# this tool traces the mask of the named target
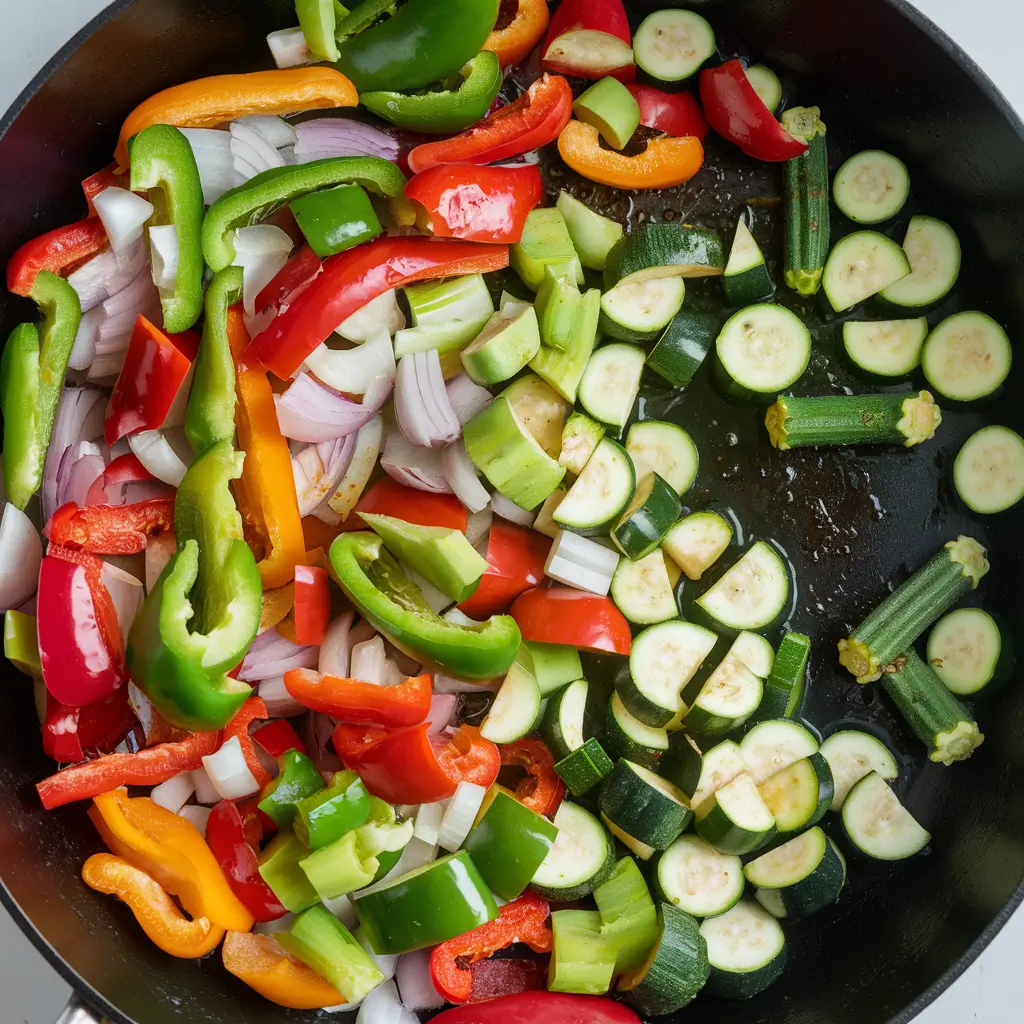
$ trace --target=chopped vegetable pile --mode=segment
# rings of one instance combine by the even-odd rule
[[[470,1018],[456,1007],[438,1020],[628,1023],[677,1011],[699,995],[748,999],[777,980],[786,958],[783,922],[835,904],[848,877],[843,849],[886,861],[913,857],[932,839],[892,789],[901,762],[867,727],[819,735],[801,720],[813,638],[789,629],[798,581],[768,522],[744,524],[725,506],[686,504],[701,471],[701,437],[642,413],[650,383],[679,392],[706,374],[726,400],[759,406],[774,449],[926,445],[943,426],[938,400],[959,405],[992,396],[1011,370],[1009,339],[984,311],[927,317],[958,280],[961,248],[952,227],[929,215],[910,217],[902,244],[889,236],[911,188],[907,166],[878,149],[851,156],[829,183],[827,130],[818,108],[793,106],[769,68],[721,58],[712,26],[694,11],[658,10],[632,28],[621,0],[472,0],[364,0],[356,5],[296,0],[297,27],[267,37],[277,69],[182,83],[144,101],[124,121],[111,165],[83,182],[88,216],[24,244],[7,265],[7,286],[40,309],[8,338],[0,366],[4,426],[0,593],[6,658],[34,682],[44,750],[60,767],[36,787],[45,809],[83,801],[105,847],[82,866],[84,884],[125,901],[149,939],[175,958],[220,954],[227,970],[283,1008],[359,1008],[358,1022],[409,1022],[449,1004],[489,1002]],[[887,591],[838,648],[850,687],[877,681],[932,761],[952,766],[984,740],[966,705],[1013,675],[1012,647],[1001,620],[979,607],[958,607],[989,571],[985,548],[961,534]],[[589,181],[628,191],[682,186],[701,169],[709,132],[779,170],[785,250],[765,254],[744,214],[731,237],[670,218],[621,225],[566,190],[548,207],[537,151],[544,147]],[[951,467],[956,494],[979,516],[1003,511],[1024,498],[1024,439],[994,423],[971,435]],[[878,296],[890,319],[844,319],[844,354],[866,384],[860,393],[800,393],[815,343],[801,316],[775,300],[785,290],[847,312]],[[715,310],[687,299],[687,283],[715,277]]]

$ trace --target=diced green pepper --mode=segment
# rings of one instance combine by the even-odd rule
[[[315,253],[322,259],[377,237],[383,230],[365,190],[357,185],[343,185],[335,188],[311,193],[292,202],[290,208],[306,240]]]
[[[299,802],[324,790],[323,779],[315,764],[305,755],[296,750],[290,750],[278,757],[279,773],[264,789],[258,807],[280,827],[290,825],[295,817]]]
[[[260,854],[259,872],[284,907],[293,913],[298,913],[320,902],[320,896],[299,864],[309,857],[309,852],[290,830],[282,830]]]
[[[41,666],[38,645],[36,617],[22,613],[14,609],[9,609],[5,612],[4,625],[4,656],[13,666],[23,673],[33,678],[41,678]]]
[[[330,785],[317,793],[298,802],[293,827],[296,834],[312,851],[328,845],[365,822],[370,812],[370,798],[362,782],[353,771],[336,772]]]
[[[376,856],[366,854],[361,850],[356,830],[347,833],[334,842],[308,855],[299,864],[312,885],[323,899],[333,899],[366,886],[373,880],[379,866]]]

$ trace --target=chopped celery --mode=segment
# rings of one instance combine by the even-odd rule
[[[595,890],[594,895],[603,924],[602,931],[613,947],[616,957],[615,974],[634,970],[643,964],[658,938],[657,912],[647,886],[634,859],[627,856],[620,859],[609,879]]]
[[[360,847],[357,830],[347,833],[334,842],[306,856],[299,865],[310,883],[322,899],[334,899],[370,884],[377,872],[379,864],[375,856],[364,854]]]
[[[300,862],[309,856],[309,852],[290,830],[281,831],[263,851],[260,857],[259,872],[283,906],[293,913],[298,913],[320,902],[320,896],[301,867]]]
[[[553,946],[548,975],[548,990],[556,992],[599,995],[607,992],[615,969],[616,953],[611,941],[603,934],[601,914],[595,911],[573,910],[562,910],[552,913]]]
[[[511,245],[510,262],[512,267],[531,290],[536,291],[540,288],[546,266],[560,267],[582,287],[584,283],[583,269],[561,213],[555,208],[538,208],[531,211],[526,220],[520,242]]]

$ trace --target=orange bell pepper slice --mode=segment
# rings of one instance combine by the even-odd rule
[[[346,1003],[345,997],[327,981],[306,965],[289,955],[272,936],[230,931],[225,938],[222,949],[222,959],[225,968],[269,1001],[284,1007],[301,1010],[319,1009]]]
[[[285,687],[291,696],[299,703],[315,711],[328,714],[337,720],[351,724],[366,724],[392,728],[399,728],[417,725],[425,720],[429,712],[431,701],[431,676],[425,675],[409,678],[397,685],[386,687],[349,678],[340,678],[305,669],[292,669],[284,674]]]
[[[559,134],[558,150],[564,162],[589,180],[622,189],[653,189],[670,187],[688,181],[702,166],[704,153],[701,141],[693,136],[656,138],[648,141],[646,148],[639,155],[631,156],[600,146],[598,130],[594,126],[572,119]]]
[[[286,116],[308,110],[357,106],[357,91],[349,79],[333,68],[319,66],[214,76],[174,86],[157,93],[141,103],[129,114],[122,127],[114,157],[120,169],[129,167],[128,140],[151,125],[161,123],[179,127],[213,127],[243,116],[258,114]]]
[[[116,896],[126,903],[150,940],[166,953],[182,959],[195,959],[206,955],[216,948],[224,937],[225,930],[213,924],[205,917],[188,920],[180,911],[163,888],[149,875],[119,857],[103,853],[90,856],[82,868],[82,880],[91,888],[102,893]]]
[[[502,4],[497,23],[482,48],[495,52],[502,68],[517,64],[525,58],[538,43],[547,29],[550,18],[547,0],[514,0],[515,6],[510,20],[503,15],[507,5]]]
[[[294,579],[295,566],[306,562],[306,550],[288,445],[279,428],[272,388],[266,372],[250,367],[239,361],[250,340],[243,320],[241,308],[235,305],[228,310],[227,332],[237,371],[236,425],[239,445],[245,452],[242,477],[236,485],[240,499],[240,511],[246,524],[265,539],[265,555],[258,564],[265,590],[283,587]]]
[[[206,918],[215,925],[226,930],[247,931],[253,927],[253,917],[231,890],[216,859],[201,835],[188,820],[161,807],[147,797],[129,798],[125,789],[119,789],[94,798],[89,815],[107,846],[116,855],[150,876],[168,893],[177,897],[188,914],[195,919]]]
[[[294,604],[294,583],[289,583],[279,588],[265,590],[263,594],[259,632],[263,632],[276,626],[284,620],[291,612]]]

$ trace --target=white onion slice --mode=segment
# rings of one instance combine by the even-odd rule
[[[351,898],[347,895],[330,899],[322,899],[323,905],[350,931],[358,928],[359,920],[354,910]]]
[[[248,115],[237,119],[233,124],[246,126],[257,133],[274,148],[279,150],[286,147],[295,145],[298,137],[294,127],[282,118],[275,115]]]
[[[471,514],[468,518],[466,532],[466,537],[470,544],[486,557],[487,540],[493,517],[493,512],[489,506],[476,513]]]
[[[445,694],[435,693],[432,697],[427,719],[429,723],[428,735],[433,736],[445,730],[451,722],[458,705],[458,696],[454,694]]]
[[[461,439],[442,450],[442,467],[445,478],[455,494],[471,513],[481,512],[490,503],[490,494],[480,481],[475,467]]]
[[[27,515],[11,503],[6,503],[0,523],[0,611],[19,608],[36,592],[42,556],[42,548],[40,535]]]
[[[93,205],[105,229],[113,251],[117,254],[142,237],[143,228],[154,212],[154,206],[143,198],[128,190],[111,185],[93,197]]]
[[[126,644],[130,628],[144,601],[145,593],[142,583],[134,576],[109,562],[104,562],[101,571],[101,580],[108,591],[114,605],[123,642]]]
[[[113,294],[103,302],[103,308],[107,317],[112,319],[122,314],[133,314],[145,306],[156,293],[155,286],[152,282],[152,276],[144,266],[132,280],[124,287]],[[134,314],[131,318],[131,324],[134,328]]]
[[[523,509],[497,491],[491,495],[491,506],[495,515],[501,518],[525,527],[531,528],[535,517],[532,511]]]
[[[128,440],[131,449],[147,471],[159,480],[174,487],[179,486],[187,470],[185,462],[181,459],[162,432],[158,430],[151,430],[129,435]]]
[[[178,810],[178,815],[189,821],[205,839],[209,818],[211,814],[211,808],[196,804],[187,804]]]
[[[147,592],[152,590],[161,574],[176,552],[176,542],[175,535],[169,531],[150,538],[147,542],[145,550],[145,584]]]
[[[617,552],[595,541],[570,532],[559,530],[554,543],[551,547],[545,565],[545,575],[568,586],[603,596],[608,594],[613,576],[620,559]]]
[[[360,945],[384,976],[385,980],[389,981],[394,977],[398,961],[399,955],[378,954],[374,951],[367,932],[360,927],[354,936]]]
[[[69,357],[68,366],[69,370],[82,371],[87,370],[95,357],[96,345],[99,335],[100,326],[105,318],[105,314],[102,307],[98,305],[84,313],[81,318],[72,350]]]
[[[484,787],[469,782],[461,781],[458,785],[455,793],[448,803],[439,832],[439,846],[453,853],[459,849],[466,838],[481,807],[486,791]]]
[[[92,387],[64,387],[60,397],[46,457],[42,487],[43,521],[48,522],[57,508],[58,490],[58,475],[66,450],[84,440],[92,440],[102,435],[106,401],[104,393]]]
[[[363,493],[376,466],[383,436],[383,418],[379,413],[355,434],[354,452],[349,466],[324,510],[328,510],[340,520],[347,518]]]
[[[406,318],[398,303],[396,290],[392,289],[378,296],[352,314],[336,329],[336,333],[348,340],[359,343],[366,342],[378,329],[386,329],[391,337],[406,326]]]
[[[230,126],[232,153],[236,159],[241,156],[256,167],[261,172],[272,168],[285,166],[284,160],[275,147],[270,144],[262,135],[253,128],[236,120]]]
[[[150,799],[157,805],[178,814],[195,791],[195,786],[191,772],[183,772],[154,787],[149,794]]]
[[[349,674],[351,678],[383,687],[391,686],[402,680],[394,678],[398,673],[388,662],[383,639],[377,636],[369,640],[353,645],[351,652]]]
[[[350,637],[354,615],[353,611],[347,611],[331,621],[324,635],[319,651],[318,671],[322,674],[342,678],[349,678],[351,659],[351,642]]]
[[[151,226],[148,231],[152,264],[152,279],[157,288],[163,291],[172,291],[176,283],[178,272],[180,249],[177,227],[172,224]]]
[[[493,397],[487,389],[477,384],[465,373],[461,373],[449,380],[446,386],[449,401],[460,423],[464,424],[474,416],[492,403]]]
[[[432,862],[437,857],[438,846],[425,843],[415,837],[410,840],[403,850],[399,859],[388,873],[380,880],[352,894],[355,902],[361,897],[389,886],[393,879]]]
[[[368,993],[360,1005],[355,1024],[403,1024],[402,1018],[404,1011],[394,981],[387,980]]]
[[[267,44],[278,68],[291,68],[311,63],[315,59],[307,44],[301,28],[296,27],[272,32],[267,35]]]
[[[258,696],[263,699],[270,717],[275,718],[283,718],[294,717],[304,713],[307,709],[293,698],[286,688],[283,674],[262,680],[258,686]]]
[[[395,411],[402,432],[410,443],[419,447],[429,448],[451,443],[461,435],[461,425],[456,416],[446,393],[437,350],[407,354],[399,362],[395,387]]]
[[[305,516],[314,513],[336,490],[349,466],[355,449],[357,434],[307,447],[292,458],[292,468],[300,515]]]
[[[322,344],[307,357],[304,366],[323,382],[337,391],[347,394],[364,394],[373,381],[383,376],[395,378],[396,370],[393,343],[386,327],[377,327],[363,344],[355,348],[344,350],[333,350]]]
[[[314,119],[297,124],[296,157],[299,163],[325,158],[351,156],[372,156],[395,162],[399,160],[400,146],[398,141],[380,128],[356,119],[339,116]]]
[[[88,313],[113,293],[109,285],[112,278],[121,273],[112,251],[106,250],[91,259],[70,274],[67,279],[69,283],[78,295],[83,313]]]
[[[282,675],[293,668],[316,668],[319,660],[319,647],[298,645],[283,637],[276,628],[266,630],[257,636],[245,657],[237,677],[244,682],[256,682]]]
[[[454,604],[453,600],[438,589],[420,574],[405,563],[401,563],[402,568],[410,581],[418,587],[425,602],[435,614],[439,614]]]
[[[415,817],[414,837],[427,844],[437,846],[439,838],[439,831],[444,814],[445,801],[420,805]]]
[[[400,431],[394,431],[388,435],[381,458],[381,466],[392,478],[405,485],[431,493],[451,493],[451,488],[444,476],[440,450],[413,446]]]
[[[195,788],[195,796],[198,803],[212,806],[219,802],[221,798],[209,775],[203,766],[191,772],[192,778]]]
[[[215,752],[202,758],[204,768],[212,785],[222,799],[235,800],[254,794],[260,790],[260,786],[247,765],[238,736],[232,736]]]
[[[90,488],[102,474],[105,468],[102,448],[94,442],[82,441],[75,446],[67,450],[58,471],[57,507],[72,501],[81,507],[85,507]]]
[[[270,224],[261,224],[242,228],[236,231],[233,239],[235,254],[233,265],[243,267],[243,308],[247,314],[254,315],[256,298],[286,264],[293,245],[290,236],[280,228]]]
[[[192,128],[180,129],[189,142],[196,160],[204,195],[204,204],[210,206],[227,191],[242,184],[244,179],[235,170],[231,148],[231,132],[215,129]]]
[[[396,971],[396,980],[401,1000],[404,1006],[410,1011],[440,1009],[445,1003],[445,999],[437,990],[432,978],[430,967],[431,949],[422,949],[401,956]]]
[[[343,437],[356,432],[375,415],[384,404],[392,390],[393,380],[387,376],[379,377],[371,383],[359,404],[339,395],[317,382],[307,372],[301,372],[284,393],[275,397],[279,426],[285,437],[311,443],[317,443]]]

